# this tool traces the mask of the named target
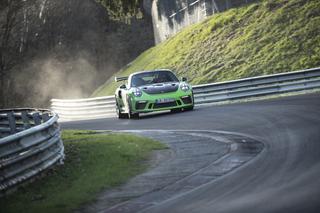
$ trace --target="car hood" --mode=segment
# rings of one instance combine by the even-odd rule
[[[161,94],[165,93],[174,92],[178,90],[179,86],[179,82],[171,82],[167,83],[159,83],[148,85],[140,86],[139,89],[140,89],[144,92],[148,94]]]

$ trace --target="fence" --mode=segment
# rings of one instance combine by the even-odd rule
[[[55,164],[63,161],[64,157],[64,147],[60,135],[60,129],[58,123],[57,124],[58,117],[56,113],[47,110],[29,109],[10,109],[6,110],[0,110],[0,196],[4,195],[9,190],[40,173]]]
[[[193,86],[195,104],[215,103],[223,101],[227,101],[252,97],[276,94],[320,88],[320,68],[314,68],[305,70],[271,75],[255,77],[226,82],[197,85]],[[115,115],[115,103],[114,96],[103,97],[86,99],[66,100],[52,99],[52,108],[62,119],[67,120],[87,119],[109,117]]]

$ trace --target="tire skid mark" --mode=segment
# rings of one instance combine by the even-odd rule
[[[150,207],[171,199],[181,196],[209,183],[221,178],[225,175],[230,173],[256,157],[265,148],[263,143],[249,136],[236,133],[224,132],[221,131],[193,130],[188,131],[184,130],[122,130],[117,132],[131,133],[151,138],[164,143],[170,148],[164,156],[160,156],[156,165],[145,173],[137,176],[133,180],[121,187],[115,190],[107,192],[98,198],[98,202],[83,209],[83,212],[136,212],[146,210]]]

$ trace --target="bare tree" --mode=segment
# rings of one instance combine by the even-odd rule
[[[9,71],[15,64],[18,46],[16,42],[14,42],[16,35],[16,29],[15,29],[17,25],[18,15],[23,3],[21,0],[5,0],[1,1],[0,8],[0,105],[6,105],[7,99],[8,88],[10,87],[10,75]]]
[[[141,52],[153,44],[152,31],[152,25],[146,20],[132,18],[131,24],[121,21],[115,21],[106,9],[94,0],[0,0],[0,107],[29,106],[48,106],[50,97],[74,97],[74,93],[77,91],[78,96],[85,96],[91,93],[97,86],[103,82],[116,71],[129,62]],[[125,17],[130,13],[136,13],[138,0],[131,6],[122,10]],[[88,64],[88,67],[80,67],[78,63]],[[113,0],[115,8],[122,6]],[[137,42],[137,37],[142,38]],[[47,64],[51,66],[49,70]],[[124,0],[124,2],[132,0]]]

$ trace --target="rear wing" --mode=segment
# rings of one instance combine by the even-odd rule
[[[115,77],[115,81],[117,82],[121,81],[125,81],[128,80],[128,77]]]

